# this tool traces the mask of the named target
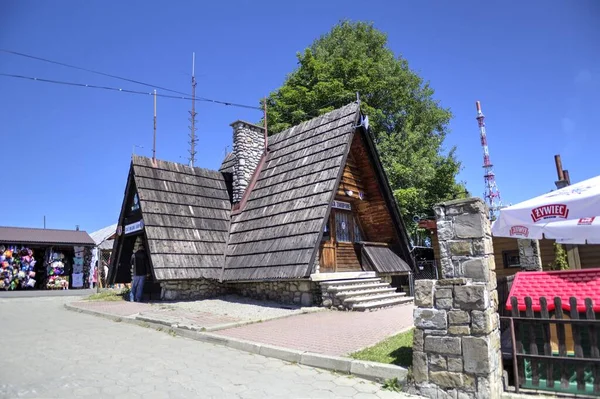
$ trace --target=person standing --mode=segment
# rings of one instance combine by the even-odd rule
[[[98,269],[99,268],[95,267],[94,268],[91,280],[91,289],[96,288],[98,273]]]
[[[146,277],[149,272],[149,266],[148,257],[143,245],[142,243],[136,252],[132,256],[131,260],[131,264],[133,268],[133,281],[131,289],[131,293],[130,297],[132,301],[141,302],[143,294],[144,285]]]

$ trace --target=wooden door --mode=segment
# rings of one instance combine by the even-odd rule
[[[321,247],[320,260],[320,273],[328,273],[335,272],[336,259],[336,255],[335,246],[331,241],[323,242]]]
[[[336,258],[335,243],[333,238],[334,230],[332,221],[333,217],[333,214],[331,214],[327,224],[324,231],[320,249],[320,273],[328,273],[335,272]]]
[[[334,213],[335,227],[336,265],[336,272],[357,271],[361,271],[361,266],[356,251],[354,243],[354,218],[351,212],[336,209]]]

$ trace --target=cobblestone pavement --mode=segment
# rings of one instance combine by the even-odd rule
[[[413,326],[413,304],[408,304],[370,312],[323,312],[307,314],[229,329],[216,332],[217,334],[262,343],[294,349],[332,355],[346,355],[372,345],[400,331]]]
[[[0,368],[0,398],[227,398],[405,398],[410,396],[383,390],[379,384],[356,378],[338,375],[322,370],[288,363],[228,348],[172,336],[152,329],[108,320],[65,310],[63,304],[75,298],[56,297],[48,298],[0,299],[0,334],[2,345]]]

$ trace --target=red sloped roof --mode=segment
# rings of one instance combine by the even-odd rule
[[[525,311],[525,297],[532,297],[532,309],[537,312],[541,311],[539,297],[546,297],[549,311],[555,310],[554,297],[561,297],[563,311],[570,311],[569,297],[577,298],[577,310],[585,313],[585,298],[591,298],[593,302],[593,308],[595,312],[600,312],[600,268],[591,269],[560,271],[538,272],[518,272],[514,279],[506,305],[506,310],[512,310],[510,300],[513,296],[517,298],[519,311]]]

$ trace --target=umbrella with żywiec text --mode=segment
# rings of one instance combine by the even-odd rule
[[[558,242],[574,244],[600,244],[600,176],[592,178],[508,207],[501,209],[498,219],[492,223],[492,236],[502,237],[540,239],[544,238],[554,239]]]

